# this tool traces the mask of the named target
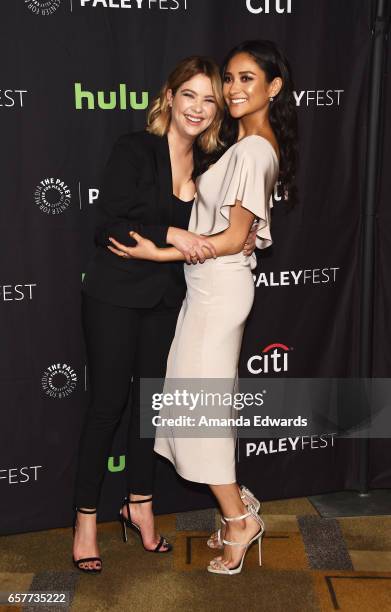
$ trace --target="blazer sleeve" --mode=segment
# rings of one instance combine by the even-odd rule
[[[166,247],[168,225],[151,225],[129,220],[128,214],[135,202],[139,172],[140,154],[136,151],[130,135],[125,134],[116,141],[105,168],[97,206],[97,222],[94,239],[96,245],[104,247],[112,244],[108,239],[110,235],[127,246],[133,246],[137,243],[129,235],[129,231],[134,231],[151,240],[159,247]]]

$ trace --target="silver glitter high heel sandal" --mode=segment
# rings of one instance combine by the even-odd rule
[[[248,488],[243,485],[240,488],[241,492],[240,496],[244,504],[248,507],[253,506],[257,514],[260,508],[260,502]],[[210,548],[215,549],[223,549],[223,543],[221,531],[221,527],[208,538],[207,544]],[[227,525],[223,517],[221,517],[221,522],[223,526]]]
[[[260,527],[257,533],[246,543],[241,543],[224,539],[222,541],[224,545],[235,546],[240,546],[244,548],[243,554],[238,565],[232,568],[228,568],[226,564],[220,559],[212,559],[207,569],[209,572],[218,574],[229,575],[239,574],[242,570],[244,559],[249,548],[253,544],[258,540],[258,545],[259,565],[262,566],[262,559],[261,550],[262,538],[265,528],[264,523],[260,516],[256,512],[253,506],[250,506],[249,510],[246,514],[236,517],[224,517],[225,522],[242,520],[250,516],[255,519],[259,526]]]

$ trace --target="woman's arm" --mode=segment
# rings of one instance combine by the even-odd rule
[[[246,242],[249,238],[250,229],[256,215],[241,206],[241,202],[237,200],[234,205],[230,209],[230,224],[227,229],[217,234],[208,237],[209,241],[213,246],[217,256],[221,256],[239,253],[243,248]],[[114,253],[119,256],[127,258],[145,259],[149,260],[162,262],[175,261],[182,261],[186,259],[182,252],[175,247],[159,248],[151,241],[141,236],[136,232],[130,232],[130,236],[137,241],[137,246],[133,247],[129,247],[120,243],[112,237],[109,238],[113,246],[107,247]],[[203,249],[202,254],[202,258],[196,256],[192,258],[192,263],[202,262],[215,256],[207,249]]]
[[[185,260],[191,263],[190,253],[195,252],[200,258],[205,249],[209,249],[211,255],[215,255],[214,248],[208,238],[182,229],[166,225],[152,224],[144,224],[137,220],[137,210],[133,214],[135,219],[127,218],[132,216],[132,206],[137,203],[138,184],[140,179],[141,168],[145,162],[144,150],[131,134],[125,134],[118,139],[115,144],[105,168],[100,194],[97,205],[97,224],[95,232],[95,245],[105,247],[110,245],[109,236],[113,237],[119,242],[126,246],[136,246],[136,241],[129,235],[132,231],[142,235],[155,243],[158,247],[174,246],[184,254]]]
[[[255,215],[245,208],[243,208],[240,201],[236,200],[235,205],[230,208],[230,224],[227,229],[215,235],[209,236],[209,240],[215,248],[217,256],[236,254],[242,251],[250,233],[250,229],[255,218]],[[180,252],[176,248],[170,247],[169,248],[159,249],[158,257],[160,262],[182,260]],[[204,252],[205,260],[211,258],[211,255],[207,251]]]

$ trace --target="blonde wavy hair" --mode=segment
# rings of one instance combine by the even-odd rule
[[[203,74],[210,79],[214,96],[216,101],[217,109],[216,115],[209,127],[197,137],[196,141],[200,148],[206,153],[211,153],[222,146],[223,144],[219,137],[220,130],[224,114],[224,100],[222,90],[221,78],[217,64],[210,57],[196,56],[192,56],[182,60],[170,74],[167,80],[161,88],[159,93],[152,102],[147,115],[147,131],[153,134],[160,136],[167,134],[171,120],[171,110],[167,98],[167,92],[170,88],[174,96],[182,84],[199,74]]]

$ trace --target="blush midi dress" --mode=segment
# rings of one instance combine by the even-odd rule
[[[178,317],[175,334],[169,353],[163,392],[167,392],[170,380],[181,379],[198,380],[198,386],[205,390],[208,380],[223,379],[225,392],[228,386],[232,394],[236,392],[238,363],[245,323],[253,304],[254,296],[254,284],[252,272],[256,265],[256,255],[245,256],[242,251],[237,254],[208,259],[202,264],[184,265],[187,292]],[[271,223],[272,194],[279,171],[278,157],[271,143],[263,136],[251,135],[240,140],[231,146],[208,170],[198,177],[196,184],[197,192],[189,223],[189,230],[209,237],[229,228],[230,208],[239,200],[242,206],[254,213],[257,227],[256,248],[264,249],[272,244],[270,229]],[[236,481],[235,468],[235,455],[236,433],[234,428],[221,437],[203,437],[197,432],[194,437],[181,437],[177,427],[174,432],[168,428],[156,427],[154,451],[172,462],[178,474],[190,481],[211,484],[229,484]],[[159,414],[163,419],[175,415],[175,408],[163,405]],[[232,417],[232,406],[226,406],[226,418]]]

